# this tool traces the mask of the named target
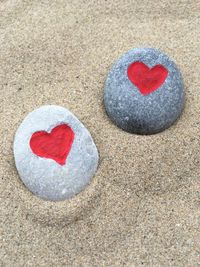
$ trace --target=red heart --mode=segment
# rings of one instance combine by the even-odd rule
[[[39,131],[32,134],[30,141],[30,146],[32,150],[33,153],[40,157],[53,159],[54,160],[60,165],[64,165],[66,161],[66,159],[70,151],[74,138],[74,133],[72,129],[67,125],[66,124],[62,124],[58,126],[57,126],[49,133],[45,131]]]
[[[158,89],[164,82],[168,74],[168,70],[162,65],[157,65],[152,68],[150,68],[142,62],[137,61],[130,64],[127,70],[127,74],[130,81],[136,86],[137,86],[140,91],[143,95],[146,95]]]

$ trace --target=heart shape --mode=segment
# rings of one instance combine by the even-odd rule
[[[30,146],[33,153],[40,157],[53,159],[55,161],[60,165],[64,165],[66,161],[66,159],[71,149],[72,144],[74,139],[74,133],[72,129],[67,125],[66,124],[62,124],[58,126],[57,126],[49,133],[45,131],[39,131],[32,134],[30,141]]]
[[[168,72],[168,71],[162,64],[156,65],[152,68],[150,68],[142,62],[137,61],[130,64],[127,70],[127,74],[129,79],[140,91],[143,95],[146,95],[156,90],[164,83],[166,78],[167,78]]]

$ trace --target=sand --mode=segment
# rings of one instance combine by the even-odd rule
[[[0,4],[0,169],[0,266],[88,266],[148,266],[159,267],[200,266],[200,100],[200,41],[200,0],[122,1],[117,0],[107,1],[80,1],[2,0]],[[68,201],[58,202],[48,202],[37,197],[27,190],[20,180],[15,167],[12,146],[15,131],[25,116],[34,109],[45,104],[55,104],[68,108],[82,121],[92,134],[100,153],[100,162],[98,171],[91,184],[80,194]],[[176,124],[164,132],[151,136],[138,136],[124,132],[111,123],[105,112],[103,105],[103,88],[107,73],[113,62],[123,53],[133,47],[150,46],[159,48],[173,58],[182,71],[185,83],[186,95],[186,105],[183,114]]]

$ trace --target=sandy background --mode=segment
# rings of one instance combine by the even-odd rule
[[[99,266],[183,266],[200,267],[200,106],[200,0],[124,1],[115,0],[109,1],[79,1],[1,0],[0,5],[0,181],[0,266]],[[41,200],[28,191],[21,182],[15,169],[12,148],[14,133],[25,116],[34,109],[45,104],[57,104],[70,109],[89,129],[99,150],[101,159],[98,171],[90,186],[83,192],[69,201],[55,203]],[[139,136],[126,133],[114,126],[107,117],[103,105],[103,88],[106,76],[111,65],[121,54],[129,49],[141,46],[151,46],[159,48],[170,55],[180,67],[184,77],[187,101],[183,115],[173,127],[159,134],[152,136]]]

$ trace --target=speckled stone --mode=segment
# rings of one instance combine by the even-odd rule
[[[16,166],[19,174],[22,180],[29,190],[35,194],[45,199],[54,200],[63,200],[71,197],[83,190],[90,181],[97,169],[99,156],[97,149],[89,132],[79,120],[70,112],[63,107],[53,106],[43,106],[30,113],[24,120],[16,132],[14,143],[14,154]],[[68,126],[73,130],[74,138],[67,158],[59,164],[56,160],[49,158],[41,157],[33,153],[30,143],[33,134],[42,131],[49,133],[56,127],[63,124]],[[41,146],[44,145],[40,143]]]
[[[105,84],[104,99],[105,107],[108,115],[117,126],[128,132],[140,134],[153,134],[164,130],[174,123],[180,115],[184,106],[184,88],[182,76],[176,65],[168,56],[156,49],[152,48],[138,48],[129,51],[120,57],[112,67],[109,73]],[[127,74],[127,71],[130,65],[135,62],[142,62],[151,69],[157,65],[162,65],[168,72],[166,79],[159,88],[147,94],[143,94],[139,88],[130,80]]]

